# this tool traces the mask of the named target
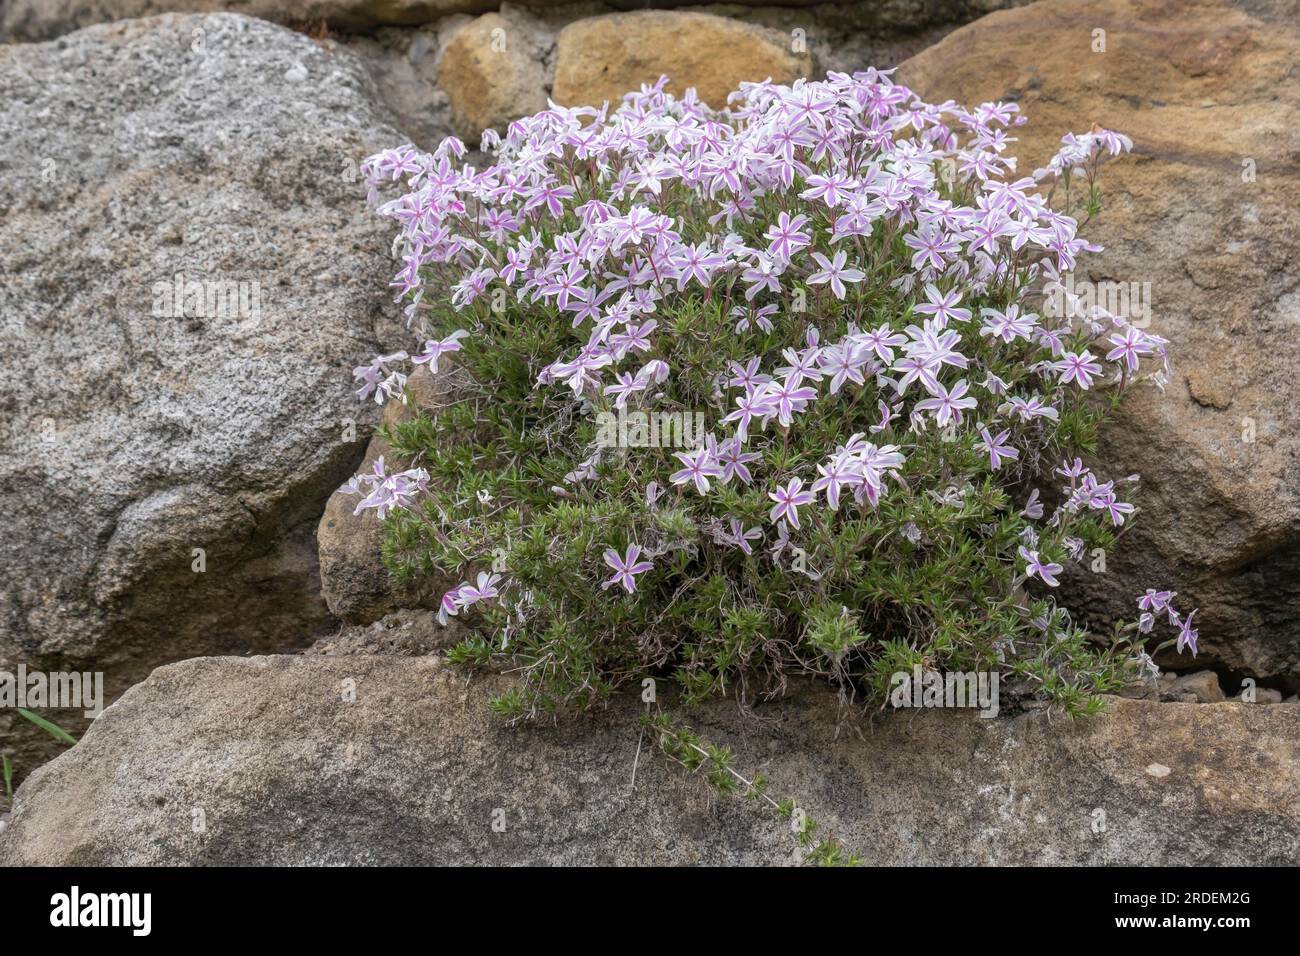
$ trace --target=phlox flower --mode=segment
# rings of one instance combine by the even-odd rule
[[[438,372],[439,359],[443,355],[459,351],[463,348],[458,340],[468,335],[467,331],[461,329],[454,332],[440,340],[432,340],[426,341],[423,351],[412,357],[412,361],[417,364],[428,364],[430,373],[434,374]]]
[[[935,284],[928,282],[924,288],[926,302],[915,306],[914,310],[919,314],[932,316],[938,327],[943,328],[951,321],[969,321],[972,315],[971,309],[959,308],[962,296],[955,288],[941,294]]]
[[[1093,382],[1094,378],[1102,373],[1102,366],[1097,362],[1089,351],[1085,349],[1082,353],[1066,351],[1058,362],[1054,363],[1054,368],[1061,373],[1059,381],[1064,385],[1074,381],[1083,389],[1088,389]]]
[[[915,407],[917,411],[933,411],[939,427],[946,427],[949,423],[960,424],[963,410],[976,407],[977,403],[976,398],[967,396],[968,386],[965,379],[958,381],[950,390],[938,383],[933,397],[925,399],[917,403]]]
[[[708,493],[710,486],[709,479],[721,477],[724,469],[707,449],[700,449],[692,453],[675,452],[675,456],[683,463],[684,467],[671,475],[670,480],[675,485],[693,484],[697,492],[702,495]]]
[[[1139,366],[1139,356],[1150,354],[1153,347],[1146,341],[1146,337],[1140,330],[1130,326],[1118,333],[1112,334],[1108,341],[1115,346],[1106,355],[1107,361],[1122,361],[1129,372],[1136,372]]]
[[[385,398],[400,392],[406,380],[404,375],[389,368],[390,365],[407,360],[409,356],[404,350],[386,355],[381,355],[374,359],[370,365],[353,368],[353,376],[362,384],[357,393],[358,399],[363,400],[373,394],[377,403],[382,404]]]
[[[789,261],[795,252],[809,244],[810,238],[808,234],[801,231],[809,222],[808,217],[803,215],[790,216],[782,210],[776,223],[770,226],[764,237],[770,240],[768,255],[774,260]]]
[[[776,502],[769,515],[770,519],[773,523],[784,520],[789,522],[790,526],[797,530],[800,526],[798,507],[812,503],[814,499],[813,494],[802,490],[804,482],[798,478],[793,478],[783,487],[778,487],[776,491],[768,493],[769,498]]]
[[[1028,577],[1038,576],[1043,582],[1052,587],[1057,587],[1059,582],[1056,576],[1064,570],[1062,566],[1055,563],[1042,561],[1037,551],[1028,549],[1022,545],[1018,549],[1019,556],[1027,562],[1024,574]]]
[[[987,427],[980,427],[981,441],[977,443],[975,447],[989,454],[991,469],[996,470],[1001,466],[1003,460],[1011,460],[1019,458],[1019,451],[1010,445],[1006,443],[1010,433],[1009,429],[1004,429],[995,436],[991,436]]]
[[[865,273],[858,269],[846,267],[847,255],[844,250],[837,250],[832,260],[818,252],[813,252],[812,257],[821,268],[809,276],[808,281],[811,285],[829,284],[835,297],[843,300],[846,295],[845,282],[854,283],[861,282],[865,277]]]
[[[625,555],[621,556],[613,549],[606,549],[603,555],[604,562],[614,570],[615,574],[602,583],[602,588],[607,589],[612,586],[621,585],[629,595],[635,593],[637,587],[636,576],[652,570],[654,566],[652,562],[638,560],[642,550],[639,545],[632,544],[627,547]]]
[[[1169,590],[1162,591],[1148,588],[1144,594],[1137,599],[1137,604],[1140,610],[1156,613],[1162,613],[1168,610],[1174,597],[1176,596],[1176,592]]]
[[[1178,624],[1179,632],[1175,649],[1180,653],[1189,647],[1194,658],[1198,651],[1198,631],[1191,627],[1192,618],[1196,614],[1198,609],[1194,609],[1183,619]]]

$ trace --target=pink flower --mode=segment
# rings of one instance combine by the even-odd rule
[[[457,587],[445,593],[440,600],[437,619],[442,626],[447,626],[449,616],[457,616],[460,608],[459,599],[460,589]]]
[[[499,597],[497,586],[501,579],[501,575],[487,572],[479,572],[474,586],[464,582],[459,588],[459,602],[462,607],[468,607],[478,602]]]
[[[1004,459],[1010,460],[1019,458],[1019,451],[1006,443],[1010,433],[1009,429],[1004,429],[995,437],[991,437],[988,428],[980,427],[981,442],[975,444],[977,448],[989,454],[991,468],[997,471]]]
[[[1056,587],[1060,584],[1056,576],[1063,571],[1063,567],[1059,564],[1041,561],[1036,550],[1030,550],[1021,544],[1018,550],[1019,555],[1028,563],[1024,573],[1028,577],[1038,576],[1042,581],[1052,587]]]
[[[727,422],[738,422],[736,436],[742,443],[747,439],[749,426],[754,417],[766,419],[776,414],[776,405],[766,392],[766,385],[758,385],[747,390],[745,394],[735,399],[737,410],[728,414],[722,421]]]
[[[1190,647],[1193,657],[1197,656],[1199,631],[1191,627],[1192,619],[1198,609],[1194,609],[1179,624],[1179,632],[1177,640],[1176,649],[1179,653]]]
[[[422,352],[412,357],[412,361],[418,364],[428,363],[430,372],[436,374],[438,370],[439,359],[442,355],[459,351],[462,348],[458,340],[468,335],[467,331],[460,329],[440,340],[430,340],[426,342]]]
[[[813,494],[801,490],[804,483],[802,479],[792,478],[784,488],[780,487],[774,492],[769,493],[769,497],[777,504],[770,510],[770,520],[774,523],[786,519],[792,528],[800,529],[798,507],[812,503],[814,499]]]
[[[1128,371],[1133,372],[1139,368],[1139,356],[1151,353],[1152,349],[1141,331],[1132,327],[1128,327],[1121,333],[1112,334],[1109,338],[1109,342],[1116,346],[1106,356],[1107,361],[1123,361]]]
[[[1097,362],[1089,351],[1085,350],[1081,353],[1065,352],[1060,360],[1055,363],[1053,367],[1062,374],[1059,380],[1062,384],[1067,384],[1072,381],[1077,382],[1081,389],[1088,389],[1094,378],[1102,373],[1102,366]]]
[[[809,245],[809,236],[800,230],[809,222],[808,217],[801,215],[791,217],[783,210],[778,217],[777,223],[769,227],[764,236],[771,242],[767,253],[774,259],[789,261],[797,250]]]
[[[723,470],[707,449],[700,449],[693,453],[675,453],[675,457],[679,459],[685,467],[669,476],[672,483],[678,485],[693,483],[698,493],[702,495],[707,493],[710,487],[709,478],[722,476]]]
[[[684,290],[687,283],[693,279],[701,285],[706,287],[710,285],[713,273],[725,265],[727,257],[712,252],[704,242],[691,246],[683,246],[676,256],[669,260],[669,264],[676,270],[678,292]]]
[[[928,282],[925,286],[926,304],[914,306],[914,311],[923,315],[932,315],[940,328],[946,327],[948,321],[969,321],[972,315],[970,309],[958,308],[961,298],[960,293],[954,289],[941,294],[936,285]],[[884,359],[890,361],[892,357]]]
[[[944,427],[951,423],[960,424],[962,417],[962,410],[976,407],[977,403],[976,399],[966,395],[968,388],[967,383],[964,379],[957,382],[950,391],[941,384],[937,385],[934,397],[920,401],[915,406],[917,411],[933,411],[938,425]]]
[[[628,594],[635,593],[637,585],[635,576],[653,570],[653,563],[648,561],[638,561],[642,548],[638,545],[632,544],[627,547],[625,556],[621,556],[613,549],[605,550],[603,557],[606,564],[615,570],[615,574],[602,583],[603,590],[615,585],[621,585]]]
[[[816,251],[811,254],[821,269],[809,276],[808,281],[811,285],[829,284],[836,298],[843,299],[846,295],[845,282],[855,283],[860,282],[865,278],[865,273],[855,268],[846,268],[847,255],[842,249],[834,254],[833,260]]]

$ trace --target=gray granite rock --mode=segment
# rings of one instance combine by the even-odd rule
[[[277,26],[235,14],[158,17],[93,27],[48,43],[0,47],[0,415],[0,506],[7,527],[0,539],[0,669],[101,670],[113,695],[165,661],[207,653],[245,653],[297,646],[332,623],[320,591],[314,529],[328,496],[358,465],[377,412],[353,396],[349,370],[401,336],[386,286],[393,272],[387,226],[367,207],[358,165],[371,151],[403,141],[374,97],[371,79],[353,56]],[[0,736],[21,775],[55,748],[53,740],[7,711],[0,713]],[[50,716],[77,732],[80,717],[54,711]]]

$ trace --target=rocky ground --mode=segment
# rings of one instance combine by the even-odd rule
[[[356,165],[379,147],[476,133],[546,104],[594,102],[665,74],[713,99],[740,81],[901,64],[899,78],[932,100],[1016,99],[1032,118],[1015,149],[1027,171],[1051,153],[1060,132],[1099,123],[1131,134],[1135,156],[1109,168],[1103,214],[1089,234],[1106,247],[1079,279],[1148,283],[1152,328],[1173,341],[1177,373],[1165,390],[1138,393],[1099,450],[1116,468],[1143,473],[1140,520],[1100,571],[1076,569],[1067,587],[1099,624],[1128,613],[1133,592],[1172,581],[1203,624],[1196,666],[1082,727],[1035,713],[988,721],[935,713],[876,721],[864,732],[823,733],[840,715],[821,690],[804,688],[748,725],[718,704],[700,725],[794,794],[875,862],[1296,862],[1300,855],[1296,794],[1300,704],[1300,455],[1290,394],[1300,362],[1295,262],[1300,224],[1300,2],[1075,0],[766,7],[744,4],[644,11],[594,4],[499,4],[485,0],[317,0],[296,6],[270,0],[8,0],[0,19],[0,433],[0,669],[102,670],[115,705],[91,726],[75,711],[49,714],[85,741],[43,768],[60,746],[8,710],[0,710],[0,739],[24,783],[0,842],[0,862],[784,862],[791,848],[753,808],[721,803],[644,751],[631,700],[584,724],[509,732],[490,723],[482,706],[489,689],[446,671],[435,655],[451,640],[428,611],[439,584],[399,591],[378,562],[378,527],[332,490],[385,447],[370,435],[379,415],[351,395],[350,366],[409,343],[387,295],[389,229],[367,207]],[[259,306],[230,317],[172,303],[177,276],[242,283]],[[431,381],[415,379],[417,404],[440,401]],[[1250,677],[1256,703],[1231,702]]]
[[[161,668],[103,715],[82,744],[28,778],[10,830],[0,837],[0,863],[121,864],[768,864],[793,862],[795,852],[786,827],[744,800],[723,799],[655,754],[640,733],[638,700],[628,696],[605,712],[553,727],[510,729],[491,717],[485,700],[503,679],[469,682],[434,658],[364,656],[203,658]],[[836,734],[839,709],[829,690],[802,686],[754,722],[725,701],[692,716],[696,729],[764,770],[774,793],[797,793],[803,809],[872,864],[1282,864],[1300,857],[1300,805],[1293,799],[1300,758],[1296,706],[1116,702],[1109,718],[1079,723],[1038,713],[991,721],[952,711],[927,711]]]

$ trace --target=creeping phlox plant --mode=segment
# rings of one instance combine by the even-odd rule
[[[1139,598],[1141,616],[1102,638],[1086,633],[1052,597],[1065,563],[1111,543],[1134,514],[1128,478],[1100,476],[1084,465],[1102,419],[1137,380],[1168,374],[1167,341],[1095,306],[1081,308],[1063,280],[1081,254],[1097,250],[1077,232],[1099,209],[1098,166],[1132,147],[1126,136],[1102,129],[1070,136],[1046,168],[1022,177],[1007,150],[1024,118],[1014,103],[928,104],[885,72],[871,70],[815,82],[743,84],[723,113],[665,92],[666,78],[609,110],[552,108],[483,137],[496,165],[456,168],[466,147],[451,137],[429,155],[403,145],[363,164],[374,200],[383,184],[405,179],[406,193],[379,208],[400,227],[395,247],[404,264],[392,285],[423,345],[356,370],[361,399],[406,401],[410,363],[455,380],[445,405],[387,430],[395,455],[415,467],[391,473],[383,460],[349,486],[386,524],[385,562],[399,578],[456,571],[465,581],[443,596],[439,614],[473,626],[452,657],[460,663],[508,668],[521,678],[493,707],[513,717],[596,702],[627,681],[670,674],[690,701],[725,692],[746,701],[780,691],[791,673],[823,675],[849,700],[884,702],[891,674],[912,669],[1001,670],[1075,714],[1154,667],[1145,650],[1160,615],[1194,654],[1197,633],[1163,590]],[[647,422],[703,414],[707,428],[689,447],[643,440]]]

